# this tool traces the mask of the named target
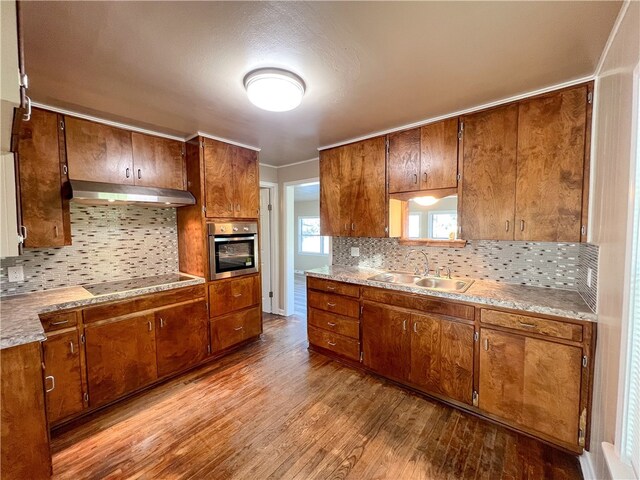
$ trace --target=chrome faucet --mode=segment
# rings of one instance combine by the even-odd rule
[[[441,276],[441,272],[442,270],[446,270],[448,279],[451,279],[451,270],[449,266],[438,266],[436,269],[435,273],[436,277],[440,277]]]
[[[420,250],[416,250],[414,249],[410,251],[406,254],[405,261],[409,259],[410,255],[414,253],[421,253],[425,258],[425,268],[422,274],[422,276],[426,276],[425,277],[429,275],[429,260],[427,255],[424,251]],[[415,275],[420,275],[418,266],[415,266],[414,271]]]

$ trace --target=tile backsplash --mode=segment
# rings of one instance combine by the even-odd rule
[[[165,274],[178,271],[178,254],[176,208],[154,208],[129,205],[125,206],[87,206],[71,203],[71,216],[72,245],[67,247],[40,249],[26,249],[21,256],[0,259],[0,295],[12,295],[60,287]],[[25,282],[8,282],[7,267],[23,265]]]
[[[597,289],[597,267],[598,249],[597,245],[574,243],[521,242],[499,241],[468,241],[465,248],[417,247],[400,245],[396,239],[333,237],[333,264],[349,266],[357,266],[405,271],[412,271],[417,265],[422,271],[425,262],[424,257],[417,252],[407,257],[411,250],[421,250],[427,253],[432,271],[438,266],[449,266],[454,276],[498,281],[528,285],[573,290],[578,291],[595,312],[595,300]],[[591,288],[586,287],[586,267],[594,268]],[[351,257],[351,247],[359,247],[360,257]]]

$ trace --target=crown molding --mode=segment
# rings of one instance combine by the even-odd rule
[[[261,151],[261,148],[241,143],[236,141],[212,135],[205,132],[200,131],[190,136],[185,138],[184,141],[188,141],[194,139],[192,138],[201,137],[208,138],[214,140],[233,145],[248,149],[259,152]]]
[[[319,157],[315,157],[313,158],[297,162],[287,164],[278,166],[264,163],[260,163],[260,166],[263,166],[277,169],[289,167],[312,162],[319,161]]]

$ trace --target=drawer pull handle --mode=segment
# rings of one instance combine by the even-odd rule
[[[336,343],[335,342],[327,341],[327,343],[331,346],[336,346]]]
[[[337,289],[333,286],[327,286],[327,288],[326,286],[327,290],[335,291],[333,290]]]
[[[335,327],[336,325],[336,323],[331,322],[327,322],[327,325],[331,327]]]
[[[243,326],[238,327],[234,328],[234,331],[239,331],[243,329]]]
[[[510,227],[510,221],[508,220],[506,220],[505,225],[505,231],[508,232]]]
[[[45,386],[45,392],[47,393],[53,391],[55,388],[55,377],[50,375],[45,377],[45,382],[48,380],[52,381],[51,382],[51,388],[47,389]]]
[[[237,293],[239,294],[233,294],[233,297],[237,298],[242,296],[242,293]]]
[[[152,330],[152,322],[150,321],[146,322],[148,323],[148,331],[151,332]]]
[[[164,322],[163,318],[160,318],[160,328],[164,328]]]
[[[49,324],[53,326],[60,325],[68,323],[69,320],[68,319],[66,320],[54,322],[52,322]]]
[[[484,350],[487,351],[488,351],[489,347],[489,342],[488,338],[485,338],[484,341]]]
[[[406,326],[407,322],[406,318],[405,321],[404,319],[402,323],[403,329],[403,331],[406,331],[407,330]]]
[[[417,174],[413,174],[414,178],[414,184],[417,184],[418,182],[418,176]]]
[[[74,345],[73,341],[71,341],[69,342],[70,348],[70,353],[73,354],[75,353],[74,349]]]
[[[417,328],[417,322],[414,322],[413,327],[414,334],[415,333],[417,334],[418,333]]]
[[[536,326],[535,324],[519,321],[520,326],[528,328],[535,328]]]
[[[336,305],[337,304],[328,302],[327,305],[327,306],[332,308],[336,306]]]

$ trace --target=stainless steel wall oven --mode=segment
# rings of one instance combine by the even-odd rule
[[[258,222],[235,222],[233,223],[208,223],[210,274],[210,280],[232,277],[254,273],[259,271],[258,247]]]

